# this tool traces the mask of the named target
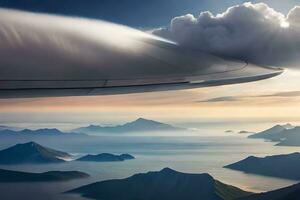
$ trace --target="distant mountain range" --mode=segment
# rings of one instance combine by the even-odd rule
[[[293,126],[289,124],[285,124],[287,125],[277,125],[271,128],[261,132],[248,136],[248,138],[257,138],[264,139],[275,142],[278,142],[277,146],[300,146],[300,127],[298,126]]]
[[[269,156],[262,158],[252,156],[248,157],[245,159],[229,165],[225,166],[225,168],[241,171],[248,173],[256,174],[275,177],[290,179],[295,180],[300,180],[300,153],[293,153],[291,154],[283,155],[279,155]]]
[[[0,125],[0,131],[3,130],[19,130],[19,128],[12,127],[3,125]]]
[[[85,178],[90,176],[89,175],[85,173],[77,171],[52,171],[41,173],[33,173],[16,171],[0,169],[0,182],[42,182],[47,181],[45,182],[52,181],[63,181],[81,178]]]
[[[123,161],[128,160],[135,159],[132,155],[128,154],[114,155],[115,154],[103,153],[102,154],[94,155],[90,155],[90,154],[77,159],[77,161],[87,161],[102,162],[106,162]]]
[[[61,131],[57,129],[50,129],[44,128],[46,129],[41,129],[33,130],[29,129],[17,130],[5,129],[1,130],[0,128],[0,137],[36,137],[53,136],[73,136],[71,137],[78,136],[82,136],[82,134],[74,133],[66,133]]]
[[[288,187],[287,187],[272,191],[262,193],[258,194],[254,194],[247,197],[237,199],[240,200],[299,200],[300,194],[300,185],[299,183]]]
[[[90,125],[86,127],[77,128],[71,132],[84,133],[96,134],[99,133],[127,133],[134,132],[163,131],[173,131],[186,130],[183,128],[175,127],[171,125],[155,121],[142,118],[140,118],[134,121],[130,122],[129,122],[123,125],[111,126]]]
[[[65,162],[64,160],[65,158],[69,158],[72,156],[67,153],[44,147],[34,142],[27,142],[29,143],[19,144],[0,151],[0,164],[14,164],[35,163],[52,163]]]
[[[70,192],[83,194],[82,196],[95,199],[116,200],[114,199],[131,200],[135,199],[142,200],[186,200],[230,200],[249,195],[251,194],[240,189],[220,182],[208,174],[190,174],[178,172],[168,168],[166,168],[158,172],[150,172],[142,174],[137,174],[125,179],[121,179],[104,181],[91,184],[75,189]]]

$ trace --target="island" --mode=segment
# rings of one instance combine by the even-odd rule
[[[250,195],[251,193],[242,190],[236,187],[225,184],[215,179],[208,174],[191,174],[178,172],[169,168],[166,168],[160,171],[144,173],[134,175],[128,178],[103,181],[80,187],[68,192],[74,193],[78,193],[85,197],[95,199],[116,200],[114,199],[131,200],[135,199],[142,200],[152,200],[156,199],[169,200],[181,200],[185,199],[192,200],[229,200]]]
[[[117,155],[106,153],[103,153],[95,155],[91,155],[89,154],[84,156],[77,159],[77,161],[85,161],[102,162],[108,162],[123,161],[128,160],[135,159],[135,157],[129,154],[125,154]]]
[[[262,175],[267,176],[282,178],[294,180],[300,180],[300,153],[291,153],[293,154],[279,155],[267,156],[262,158],[258,157],[252,156],[247,157],[247,158],[232,164],[223,167],[227,168],[240,171],[247,173]]]
[[[29,143],[18,144],[8,148],[0,151],[0,164],[23,164],[28,163],[35,164],[54,163],[65,162],[65,159],[70,159],[71,155],[65,152],[60,151],[45,147],[37,143],[33,142],[27,142]]]
[[[0,169],[0,182],[41,182],[60,181],[64,181],[82,178],[86,178],[90,176],[89,175],[85,173],[78,171],[50,171],[42,173],[32,173],[28,172],[14,171],[10,170]]]
[[[297,127],[295,127],[288,123],[289,124],[281,125],[276,125],[268,129],[258,133],[253,134],[247,137],[250,138],[257,138],[264,139],[272,141],[279,141],[286,138],[285,130],[286,131],[288,131],[293,129]]]
[[[293,126],[289,124],[285,124],[287,125],[277,125],[271,128],[261,132],[248,136],[248,138],[253,138],[257,139],[258,138],[263,139],[274,142],[277,142],[276,146],[300,146],[300,127],[298,126]]]
[[[142,118],[140,118],[136,120],[122,125],[112,126],[88,125],[90,126],[84,127],[83,127],[72,130],[72,132],[83,133],[91,134],[104,133],[120,133],[141,132],[145,132],[154,131],[152,132],[159,131],[175,131],[186,130],[186,129],[159,122]]]

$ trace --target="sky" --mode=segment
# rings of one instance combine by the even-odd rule
[[[122,123],[140,117],[155,119],[167,122],[178,123],[182,121],[204,122],[209,121],[258,121],[279,122],[300,121],[300,90],[299,86],[300,74],[297,60],[292,65],[279,63],[276,59],[279,55],[272,52],[267,56],[253,48],[260,55],[246,57],[252,61],[273,64],[288,68],[283,75],[270,79],[251,83],[178,91],[158,92],[138,94],[84,97],[47,98],[25,99],[0,99],[0,124],[21,124],[39,123],[46,127],[48,122],[56,124],[63,123],[86,124],[90,123],[105,124],[111,124]],[[204,11],[209,11],[214,15],[225,12],[231,6],[240,5],[247,1],[213,0],[156,0],[150,1],[128,0],[104,0],[100,1],[92,0],[88,1],[70,0],[47,0],[43,1],[33,0],[28,1],[14,0],[0,0],[0,7],[12,8],[38,12],[42,12],[83,17],[106,20],[123,24],[144,30],[150,30],[162,28],[185,45],[193,44],[200,45],[198,36],[203,32],[196,32],[195,40],[187,41],[177,37],[185,27],[180,28],[180,32],[171,32],[169,28],[176,17],[191,14],[196,18]],[[275,15],[282,14],[284,21],[291,9],[300,4],[300,1],[290,0],[268,0],[264,1],[251,1],[252,3],[263,2],[276,11]],[[276,22],[272,20],[267,24],[270,29],[281,25],[280,16]],[[210,48],[206,51],[214,51],[221,55],[225,53],[219,49]],[[275,48],[282,47],[275,40],[270,42]],[[236,54],[230,56],[235,57],[249,55],[253,52],[247,52],[241,56]],[[290,48],[283,45],[286,49],[281,51],[289,52]],[[291,26],[296,27],[297,23],[293,23],[290,19]],[[236,41],[229,40],[228,46]],[[279,40],[284,42],[285,35]],[[298,53],[298,49],[293,52],[287,54]],[[296,35],[291,31],[287,34]],[[243,44],[244,40],[237,42]],[[254,60],[258,57],[264,59]],[[292,41],[298,40],[297,36]],[[225,22],[229,18],[223,18]],[[291,59],[286,56],[282,58]],[[242,48],[237,51],[242,52]],[[220,30],[217,35],[220,36]],[[212,43],[208,44],[214,47]]]
[[[213,13],[217,13],[225,11],[228,7],[247,2],[243,0],[162,0],[153,0],[149,1],[131,0],[91,0],[87,1],[83,0],[26,0],[28,1],[20,0],[0,0],[0,7],[18,9],[39,12],[53,13],[55,14],[76,16],[100,19],[123,24],[134,27],[145,28],[153,28],[167,25],[170,20],[174,17],[188,13],[191,13],[196,15],[203,11],[209,10]],[[256,0],[252,3],[263,2],[268,3],[269,5],[277,10],[286,14],[289,10],[299,3],[299,0],[264,0],[256,1]]]

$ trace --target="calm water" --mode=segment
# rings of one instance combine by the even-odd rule
[[[293,181],[249,174],[222,168],[223,166],[240,160],[250,155],[261,156],[295,152],[300,151],[300,147],[282,147],[274,146],[274,143],[265,142],[261,140],[247,139],[245,135],[232,134],[224,135],[220,136],[183,136],[179,137],[171,136],[144,137],[118,136],[112,137],[104,136],[94,137],[87,139],[70,141],[44,140],[36,141],[43,145],[73,153],[74,157],[78,157],[87,153],[100,153],[104,152],[113,153],[129,153],[135,156],[137,159],[124,162],[98,163],[94,162],[82,162],[72,161],[61,164],[35,165],[0,166],[0,168],[10,169],[34,172],[42,172],[52,170],[79,170],[90,174],[91,178],[67,182],[55,183],[38,183],[0,184],[0,193],[4,195],[4,199],[19,199],[25,197],[32,199],[66,199],[84,199],[76,196],[63,195],[60,193],[85,184],[107,179],[124,178],[137,173],[160,170],[165,167],[170,167],[178,171],[194,173],[209,173],[217,179],[226,183],[240,187],[246,190],[257,191],[263,191],[270,190],[290,185],[296,182]],[[4,148],[11,145],[17,141],[1,141],[0,147]],[[199,131],[198,135],[202,135]]]

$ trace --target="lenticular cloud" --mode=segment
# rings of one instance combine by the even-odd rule
[[[286,16],[281,13],[276,11],[263,3],[254,4],[250,3],[243,4],[228,8],[224,13],[214,15],[208,11],[200,13],[200,15],[196,17],[190,14],[173,18],[168,28],[155,29],[152,33],[160,36],[173,40],[186,47],[196,49],[213,54],[245,60],[253,63],[279,66],[282,65],[293,65],[300,60],[300,7],[293,8]]]

